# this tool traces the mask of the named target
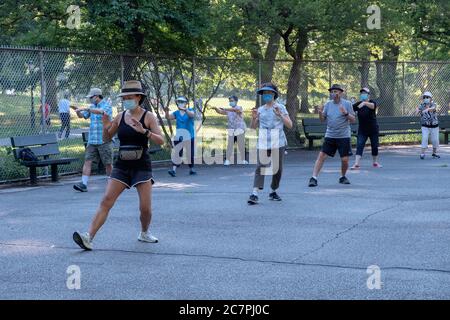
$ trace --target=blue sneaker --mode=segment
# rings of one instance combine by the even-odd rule
[[[176,172],[174,170],[170,170],[168,171],[169,175],[171,175],[172,177],[176,177]]]
[[[80,192],[87,192],[88,190],[86,185],[81,182],[76,184],[72,187],[76,190]]]

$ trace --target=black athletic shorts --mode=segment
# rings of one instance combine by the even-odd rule
[[[150,181],[154,184],[153,176],[152,175],[152,171],[140,168],[123,168],[113,167],[113,169],[110,178],[118,181],[126,185],[127,188],[136,187],[138,184]]]
[[[336,151],[338,151],[341,158],[344,157],[352,156],[353,155],[351,146],[351,142],[350,138],[325,138],[324,142],[322,146],[322,152],[333,158],[336,153]]]

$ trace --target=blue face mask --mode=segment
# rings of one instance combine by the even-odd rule
[[[368,99],[368,94],[360,94],[360,99],[363,100],[363,101]]]
[[[235,101],[231,101],[230,103],[229,101],[229,106],[234,107],[236,106],[236,102]]]
[[[335,93],[330,93],[330,100],[334,100],[334,98],[338,95]]]
[[[424,103],[429,104],[431,101],[431,99],[429,98],[425,98],[423,99]]]
[[[273,97],[275,97],[271,94],[263,94],[262,97],[263,104],[264,102],[265,104],[270,102],[273,101]]]
[[[123,100],[123,105],[124,109],[128,110],[132,110],[136,108],[138,105],[134,99],[130,99],[132,100]]]
[[[89,98],[90,103],[92,104],[96,104],[96,98],[94,97],[90,97],[92,98]]]

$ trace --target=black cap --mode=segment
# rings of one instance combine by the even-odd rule
[[[328,91],[337,90],[341,90],[339,91],[344,92],[344,89],[340,86],[342,85],[337,84],[333,84],[328,90]]]

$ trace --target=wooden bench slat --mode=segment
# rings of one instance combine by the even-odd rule
[[[418,123],[414,124],[404,123],[381,123],[383,124],[379,124],[379,127],[380,131],[399,130],[420,130],[421,128],[420,124]]]
[[[419,116],[406,116],[404,117],[377,117],[377,121],[379,124],[384,123],[416,123],[420,122],[420,120]]]
[[[74,158],[61,158],[59,159],[50,159],[34,161],[23,161],[22,163],[23,165],[28,167],[33,166],[39,167],[48,166],[54,164],[52,165],[58,164],[56,165],[69,164],[74,161],[78,159]]]
[[[48,144],[40,146],[23,146],[29,148],[37,157],[41,157],[45,156],[56,155],[60,154],[59,148],[57,143],[51,143],[53,144]],[[19,154],[22,149],[23,151],[23,147],[14,149],[14,155],[16,159],[19,159]]]
[[[26,147],[36,145],[43,145],[48,144],[57,143],[57,141],[56,134],[52,133],[54,134],[50,134],[31,136],[19,136],[11,137],[11,143],[12,147]]]

